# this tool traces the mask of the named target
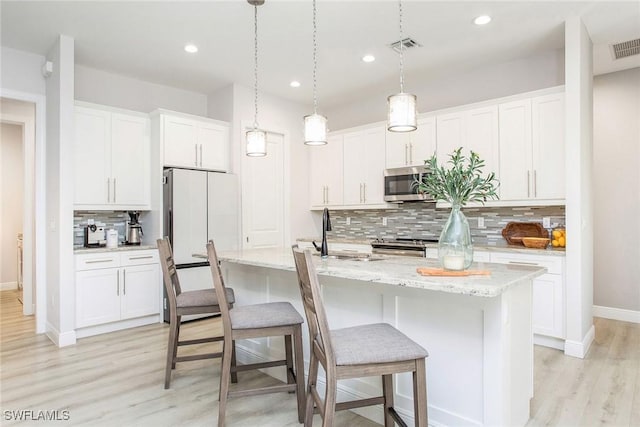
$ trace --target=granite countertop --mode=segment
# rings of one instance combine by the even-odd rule
[[[546,249],[527,248],[519,245],[510,245],[505,242],[495,244],[487,245],[474,244],[473,247],[474,251],[483,252],[514,252],[528,254],[543,255],[560,256],[564,257],[566,253],[564,248],[554,248],[550,246]],[[357,238],[328,238],[327,240],[328,244],[355,244],[368,245],[375,239]],[[322,240],[321,238],[306,237],[302,238],[297,238],[296,241],[307,242],[315,241],[319,244]],[[437,248],[437,243],[427,243],[426,248]]]
[[[74,254],[98,253],[105,252],[129,251],[138,250],[142,250],[157,249],[157,245],[149,245],[142,244],[140,245],[120,245],[116,248],[98,247],[91,248],[87,248],[82,246],[74,246]]]
[[[512,286],[544,274],[547,269],[540,267],[503,264],[474,263],[470,269],[491,270],[491,276],[443,277],[427,277],[419,275],[415,270],[419,267],[438,268],[437,261],[423,258],[386,256],[373,256],[376,260],[367,262],[344,259],[322,259],[318,256],[313,256],[314,262],[319,276],[327,276],[399,286],[481,297],[496,297]],[[296,271],[291,248],[270,248],[223,252],[219,254],[220,261],[244,265]]]

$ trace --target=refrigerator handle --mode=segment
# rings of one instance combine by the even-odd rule
[[[173,225],[172,208],[169,208],[168,212],[169,218],[169,226],[168,235],[170,244],[173,246]]]

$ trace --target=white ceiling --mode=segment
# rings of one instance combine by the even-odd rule
[[[253,8],[245,1],[98,1],[9,1],[1,0],[1,45],[40,54],[47,53],[59,33],[75,38],[76,63],[144,80],[208,94],[233,82],[253,87]],[[491,62],[504,62],[564,46],[563,23],[571,15],[581,16],[595,45],[595,72],[599,73],[640,66],[640,56],[617,62],[612,61],[607,45],[640,37],[640,1],[611,2],[517,1],[501,2],[403,1],[405,34],[423,45],[405,53],[406,76],[425,75],[469,69]],[[353,100],[354,95],[375,87],[398,91],[398,56],[387,46],[398,39],[398,3],[394,1],[340,1],[318,0],[317,10],[319,55],[318,76],[319,103],[326,108]],[[306,104],[311,102],[312,49],[312,8],[310,0],[268,1],[259,8],[260,86],[261,91]],[[472,19],[481,14],[490,14],[494,21],[483,27],[474,26]],[[186,42],[194,42],[200,49],[194,56],[183,51]],[[364,53],[373,53],[378,59],[369,65],[359,60]],[[303,85],[295,90],[288,86],[294,78]],[[405,87],[410,91],[410,79]]]

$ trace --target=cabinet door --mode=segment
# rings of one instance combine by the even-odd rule
[[[362,145],[360,156],[360,160],[363,164],[363,204],[379,204],[384,203],[384,179],[385,157],[385,129],[382,125],[364,132]]]
[[[494,172],[499,179],[499,141],[498,110],[498,106],[490,106],[467,111],[465,123],[466,139],[464,146],[464,150],[465,156],[469,157],[469,150],[476,152],[485,163],[484,167],[482,171],[483,175]]]
[[[111,138],[110,113],[104,111],[81,107],[75,107],[75,134],[73,156],[74,154],[74,204],[79,205],[100,205],[108,203],[111,197],[110,166],[110,148],[109,143]]]
[[[121,319],[126,319],[156,314],[160,313],[160,295],[161,285],[159,264],[150,264],[146,265],[129,266],[121,269],[122,278],[121,302],[120,311],[121,315]]]
[[[146,118],[135,116],[113,113],[111,117],[111,155],[112,203],[129,207],[144,207],[150,204],[150,155],[149,122]]]
[[[545,274],[533,280],[532,326],[534,333],[559,338],[564,338],[563,295],[563,280],[561,275]]]
[[[120,320],[120,295],[119,268],[109,268],[105,269],[89,270],[76,272],[76,328],[101,324]]]
[[[197,142],[197,131],[195,122],[183,118],[168,116],[163,116],[164,166],[186,167],[191,168],[198,167],[198,162],[199,156]]]
[[[532,179],[533,189],[533,197],[540,199],[565,199],[565,178],[564,109],[564,94],[560,93],[535,98],[531,99],[532,117],[532,137],[533,175]]]
[[[344,205],[355,205],[363,203],[363,186],[365,173],[365,153],[367,149],[364,131],[360,131],[344,134],[343,150],[344,156]]]
[[[386,131],[385,136],[385,152],[386,156],[385,163],[386,168],[390,168],[403,167],[409,164],[409,135],[405,132],[394,132]],[[416,131],[410,133],[412,134],[418,132]]]
[[[228,157],[229,129],[228,127],[212,123],[198,123],[197,128],[197,138],[199,161],[199,167],[210,170],[228,171]]]
[[[455,150],[460,147],[464,147],[466,143],[466,135],[464,121],[464,112],[457,112],[444,115],[440,115],[436,117],[437,125],[437,156],[439,165],[445,164],[449,159],[449,155]]]
[[[424,162],[433,156],[436,152],[436,117],[426,117],[418,120],[418,129],[414,132],[408,133],[409,141],[409,151],[408,155],[409,159],[409,165],[422,166]]]
[[[531,148],[531,100],[527,99],[499,105],[499,116],[500,120],[499,129],[500,163],[500,183],[499,192],[501,200],[523,200],[531,197],[530,183],[531,179],[531,160],[530,156]]]
[[[307,148],[309,157],[310,169],[310,200],[311,206],[335,206],[343,204],[343,135],[334,135],[328,137],[327,145],[317,146],[310,146]]]

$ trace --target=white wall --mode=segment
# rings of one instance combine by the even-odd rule
[[[231,122],[233,119],[233,85],[229,85],[207,96],[207,113],[208,117],[224,121]]]
[[[45,80],[41,73],[42,67],[45,61],[44,56],[4,47],[0,47],[0,88],[35,94],[45,94]]]
[[[267,130],[274,129],[287,131],[289,135],[290,197],[289,221],[291,241],[295,241],[297,237],[316,235],[317,231],[309,208],[308,181],[309,172],[307,151],[311,148],[303,144],[303,128],[302,121],[304,116],[310,112],[304,106],[266,94],[259,94],[259,115],[258,119],[260,127]],[[254,101],[253,90],[239,85],[233,85],[233,97],[234,107],[232,129],[232,137],[233,169],[239,174],[242,157],[245,153],[245,141],[242,123],[253,123],[254,113]]]
[[[405,90],[416,95],[418,100],[418,111],[422,113],[516,94],[564,84],[564,53],[561,49],[541,53],[537,55],[504,63],[493,64],[470,70],[448,74],[432,75],[405,75]],[[364,96],[358,98],[351,103],[334,107],[324,108],[322,112],[326,113],[330,130],[338,130],[359,125],[386,120],[387,110],[387,97],[397,92],[399,88],[394,81],[394,85],[387,88],[381,87]]]
[[[640,68],[597,76],[594,80],[594,237],[595,243],[594,248],[594,305],[629,310],[640,311],[640,223],[639,219],[640,205],[640,115]]]
[[[24,189],[23,182],[24,165],[23,158],[23,136],[22,125],[1,123],[0,128],[0,253],[0,289],[15,288],[17,284],[17,234],[22,233],[23,213],[23,193]]]
[[[159,108],[197,115],[206,116],[207,110],[207,98],[204,94],[148,82],[80,65],[75,65],[75,99],[88,102],[147,113]]]
[[[75,344],[75,296],[74,273],[73,238],[73,155],[72,151],[74,134],[74,39],[61,34],[46,58],[53,62],[53,73],[46,81],[46,114],[47,141],[46,178],[47,194],[46,198],[47,214],[47,319],[46,333],[59,346]]]

